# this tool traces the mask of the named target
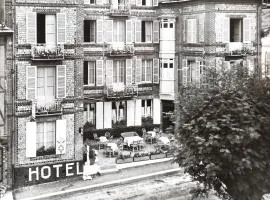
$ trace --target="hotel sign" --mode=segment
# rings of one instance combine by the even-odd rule
[[[17,168],[16,167],[14,168],[15,178],[15,186],[16,188],[24,186],[32,185],[42,183],[50,182],[71,177],[78,176],[83,174],[83,162],[81,161],[72,161],[74,162],[58,163],[45,165],[33,166]]]

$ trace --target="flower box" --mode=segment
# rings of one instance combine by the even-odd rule
[[[157,159],[166,158],[166,154],[162,153],[160,154],[151,154],[150,157],[151,160]]]
[[[151,158],[148,156],[142,156],[140,157],[134,157],[133,161],[134,159],[134,163],[135,162],[148,160]]]
[[[133,158],[131,157],[123,159],[117,158],[116,159],[116,163],[119,164],[128,163],[133,162]]]

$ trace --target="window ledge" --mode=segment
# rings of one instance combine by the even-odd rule
[[[39,156],[32,158],[29,159],[32,161],[42,160],[56,158],[61,158],[61,155],[55,155],[57,154],[53,155],[49,155]]]

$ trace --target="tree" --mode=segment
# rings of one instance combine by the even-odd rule
[[[237,74],[228,73],[214,74],[214,87],[210,88],[201,88],[189,87],[181,88],[181,94],[179,98],[179,110],[180,116],[178,120],[180,126],[177,137],[181,145],[176,160],[194,180],[199,182],[201,186],[193,191],[194,196],[203,195],[207,195],[210,190],[215,190],[219,196],[225,199],[244,200],[257,200],[261,199],[262,195],[270,191],[270,102],[270,79],[263,80],[249,76],[243,71]]]

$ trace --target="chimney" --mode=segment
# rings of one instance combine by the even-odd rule
[[[5,24],[5,0],[0,0],[0,24]]]

